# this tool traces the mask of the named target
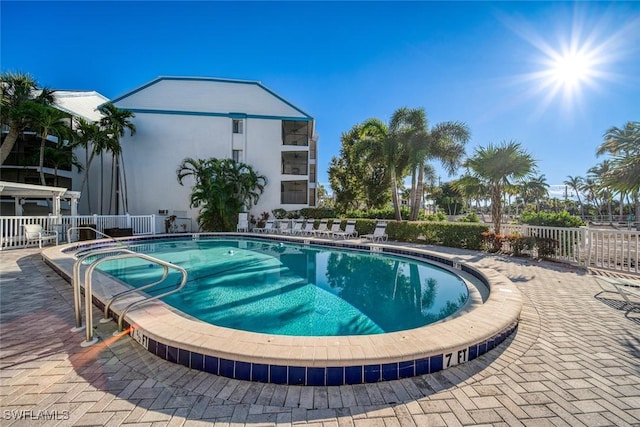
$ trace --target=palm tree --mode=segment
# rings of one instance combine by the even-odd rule
[[[112,181],[111,190],[113,191],[115,186],[116,197],[115,202],[116,203],[115,210],[117,215],[120,209],[119,202],[122,197],[123,204],[123,210],[128,212],[128,202],[126,176],[125,166],[120,143],[120,138],[125,136],[127,129],[132,137],[136,133],[136,128],[131,119],[135,117],[135,114],[129,111],[119,109],[111,103],[105,103],[99,108],[104,116],[100,119],[100,124],[110,137],[111,141],[107,150],[112,155],[113,161]],[[120,187],[120,173],[121,169],[123,176],[122,182],[123,188]],[[112,197],[109,197],[109,213],[111,210],[111,205]],[[120,191],[124,192],[123,196]]]
[[[583,216],[583,209],[582,202],[580,196],[580,192],[582,187],[584,183],[584,179],[579,176],[572,176],[570,174],[564,182],[564,184],[571,188],[575,192],[577,199],[578,203],[580,206],[580,215]]]
[[[601,200],[600,206],[606,204],[607,208],[608,221],[612,221],[613,217],[612,207],[613,195],[611,188],[606,184],[606,180],[611,171],[611,163],[609,160],[605,160],[589,169],[587,173],[590,178],[591,190],[596,198]],[[602,215],[601,210],[600,213]]]
[[[548,196],[548,191],[549,185],[544,174],[537,177],[530,177],[529,179],[521,181],[520,189],[521,195],[525,203],[531,202],[535,202],[536,211],[539,211],[539,204],[540,200]]]
[[[395,111],[390,120],[388,126],[378,119],[369,119],[362,124],[360,137],[368,143],[368,149],[366,155],[370,162],[383,165],[387,171],[390,180],[392,201],[396,220],[402,220],[398,195],[398,177],[402,178],[409,163],[409,146],[413,143],[417,143],[421,137],[420,133],[424,131],[426,123],[423,109],[411,109],[404,107]]]
[[[44,156],[47,139],[50,135],[56,136],[60,142],[65,139],[70,139],[72,135],[72,131],[70,125],[70,119],[69,115],[55,108],[32,101],[26,101],[23,105],[25,108],[25,114],[27,126],[36,133],[40,135],[41,141],[40,148],[39,165],[41,184],[46,185],[44,170]]]
[[[80,192],[83,192],[86,184],[87,190],[87,200],[89,212],[92,212],[91,205],[90,188],[88,179],[92,163],[96,155],[100,155],[107,150],[111,141],[108,137],[107,133],[103,130],[97,122],[89,122],[81,118],[76,118],[77,122],[75,144],[85,149],[85,173],[80,188]]]
[[[0,147],[0,165],[4,164],[7,158],[10,154],[19,136],[25,128],[27,124],[28,105],[24,105],[28,101],[35,101],[44,105],[51,105],[54,101],[53,91],[45,88],[38,92],[37,89],[37,84],[33,77],[26,73],[17,73],[7,72],[0,75],[1,96],[0,97],[0,116],[1,122],[9,127],[9,132]]]
[[[190,176],[194,181],[190,198],[190,207],[195,208],[201,208],[198,220],[201,229],[208,231],[231,231],[238,213],[245,209],[249,209],[253,204],[257,203],[266,186],[266,178],[256,173],[250,165],[234,161],[230,159],[219,159],[213,158],[206,160],[189,158],[185,158],[177,168],[177,178],[180,185],[184,185],[184,180]]]
[[[476,176],[466,174],[451,183],[452,186],[464,196],[467,200],[475,200],[476,208],[478,211],[480,208],[480,200],[486,200],[489,192],[485,182]]]
[[[79,173],[83,170],[83,165],[78,160],[76,155],[67,147],[58,143],[57,147],[45,147],[45,157],[49,163],[53,164],[54,174],[54,186],[58,186],[58,171],[60,168],[71,167],[76,167]]]
[[[425,163],[435,159],[439,160],[451,176],[461,164],[465,151],[465,145],[470,137],[470,132],[466,124],[459,122],[443,122],[436,125],[430,130],[428,130],[426,117],[423,109],[417,109],[421,117],[415,126],[424,122],[424,127],[418,129],[409,151],[412,173],[411,206],[410,220],[417,220],[422,200],[422,195],[424,191],[424,179]]]
[[[486,147],[480,147],[475,150],[474,155],[466,160],[464,164],[470,170],[471,174],[483,180],[490,189],[492,218],[496,235],[500,233],[502,214],[502,199],[504,188],[512,182],[528,176],[535,170],[536,162],[529,153],[525,151],[519,143],[511,141],[496,145],[490,144]]]
[[[619,191],[621,196],[621,205],[625,193],[631,194],[634,200],[636,215],[636,222],[640,215],[640,122],[636,121],[631,121],[626,123],[622,129],[616,127],[612,127],[606,131],[604,135],[605,141],[598,147],[597,154],[598,156],[606,154],[611,154],[611,167],[606,176],[603,177],[603,183]]]

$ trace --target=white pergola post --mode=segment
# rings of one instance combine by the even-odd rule
[[[22,216],[23,214],[23,210],[21,202],[20,204],[21,198],[22,197],[17,196],[15,197],[14,198],[14,211],[16,216]]]

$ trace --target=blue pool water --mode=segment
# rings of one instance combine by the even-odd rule
[[[218,326],[271,334],[303,336],[327,336],[377,334],[415,328],[435,322],[455,312],[467,301],[468,293],[465,283],[456,275],[428,263],[392,256],[272,241],[217,239],[213,240],[180,240],[147,242],[130,248],[184,267],[189,272],[189,281],[182,291],[164,298],[165,302],[191,316]],[[140,286],[159,279],[163,268],[136,258],[102,263],[100,269],[133,286]],[[172,273],[155,292],[159,293],[179,282],[179,275]]]

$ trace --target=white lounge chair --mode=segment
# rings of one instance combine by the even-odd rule
[[[38,241],[39,248],[43,248],[42,247],[43,242],[49,241],[53,241],[57,246],[58,240],[58,231],[51,231],[43,230],[41,224],[24,224],[25,237],[27,244]]]
[[[237,232],[248,232],[249,230],[248,213],[244,212],[242,212],[238,214]]]
[[[321,219],[318,228],[313,231],[313,235],[316,236],[321,236],[327,234],[328,230],[327,225],[329,220],[325,219]]]
[[[296,220],[294,223],[292,228],[288,228],[288,227],[282,230],[281,231],[282,234],[289,234],[293,235],[297,234],[302,231],[303,224],[303,220]]]
[[[304,227],[298,234],[308,236],[313,235],[315,231],[314,226],[314,221],[312,220],[307,220]]]
[[[276,228],[277,233],[282,234],[288,234],[290,231],[290,221],[288,220],[279,220],[278,223],[277,230]]]
[[[386,223],[377,223],[373,233],[369,234],[362,235],[361,237],[366,240],[371,240],[374,242],[378,241],[379,242],[388,240],[388,236],[386,233]]]
[[[342,231],[340,227],[341,223],[341,221],[339,220],[333,220],[331,228],[324,233],[327,237],[333,237],[335,233],[343,232]]]
[[[260,233],[270,233],[276,231],[274,227],[274,221],[272,220],[267,220],[264,226],[265,227],[255,228],[254,231]]]
[[[343,231],[338,231],[332,232],[332,237],[337,238],[342,237],[340,238],[347,239],[348,237],[353,238],[357,237],[358,233],[355,229],[356,223],[356,221],[350,220],[346,222],[345,230]]]
[[[624,284],[614,284],[620,296],[624,299],[625,303],[624,307],[628,307],[627,312],[629,312],[636,309],[640,310],[640,287],[623,285]]]

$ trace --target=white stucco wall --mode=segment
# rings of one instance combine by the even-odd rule
[[[119,108],[132,110],[135,115],[136,134],[121,139],[127,182],[129,213],[134,215],[157,214],[159,210],[167,210],[170,215],[178,211],[187,211],[187,215],[195,220],[199,209],[190,209],[189,203],[192,181],[186,178],[182,187],[178,184],[176,172],[179,164],[188,156],[195,159],[232,158],[232,149],[242,149],[242,161],[252,166],[258,173],[267,177],[267,187],[258,204],[250,210],[255,215],[278,208],[289,210],[304,208],[309,204],[281,205],[281,180],[307,180],[308,176],[281,175],[281,151],[286,150],[307,151],[308,147],[282,146],[282,120],[297,119],[312,120],[309,116],[257,83],[242,83],[204,79],[165,79],[161,78],[114,100],[114,104]],[[243,134],[232,134],[232,120],[239,115],[244,119]],[[99,169],[92,167],[92,180],[96,180]]]

